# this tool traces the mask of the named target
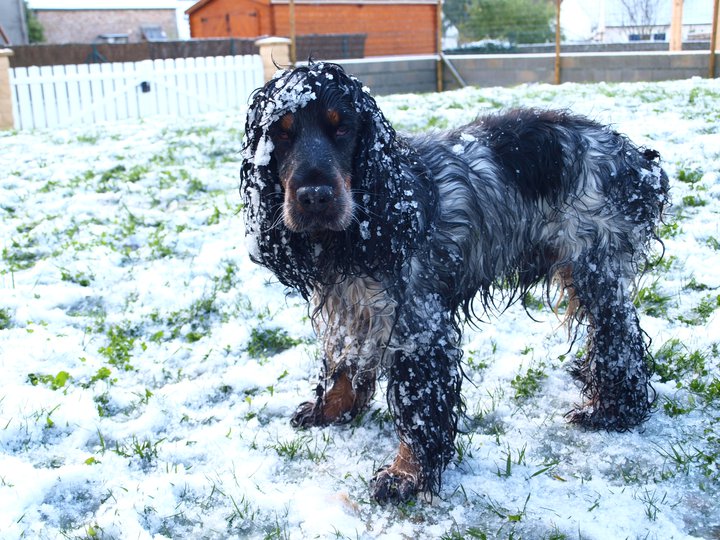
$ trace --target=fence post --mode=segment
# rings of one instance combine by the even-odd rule
[[[12,95],[10,83],[10,68],[9,57],[13,55],[12,49],[0,49],[0,129],[12,129],[14,126],[14,122],[12,104]]]
[[[258,47],[260,55],[262,59],[264,74],[265,83],[272,79],[279,66],[286,67],[291,65],[290,58],[290,40],[286,38],[274,37],[267,37],[255,41],[255,45]]]

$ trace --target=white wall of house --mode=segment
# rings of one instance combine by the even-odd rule
[[[629,41],[631,34],[637,34],[649,29],[651,34],[665,34],[665,40],[669,39],[669,30],[672,12],[672,0],[587,0],[563,0],[561,10],[561,23],[564,34],[570,41],[594,41],[608,43]],[[683,15],[683,40],[709,39],[712,26],[712,0],[684,0]],[[630,14],[626,5],[635,7],[635,18]],[[644,6],[649,8],[645,16],[637,16]],[[642,23],[643,29],[638,27],[638,22]]]

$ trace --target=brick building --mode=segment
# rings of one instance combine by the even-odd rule
[[[160,34],[169,39],[178,39],[178,28],[176,15],[177,1],[171,0],[29,0],[28,5],[35,13],[44,30],[46,43],[87,43],[101,41],[118,41],[139,42],[145,39],[141,28],[151,28],[160,29]]]
[[[295,35],[340,34],[366,34],[365,56],[428,54],[437,53],[437,18],[439,3],[435,0],[295,0]],[[270,35],[288,37],[290,33],[289,0],[201,0],[187,10],[192,38],[223,37],[252,38]]]

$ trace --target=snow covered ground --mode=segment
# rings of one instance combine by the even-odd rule
[[[0,538],[208,538],[525,538],[529,539],[720,538],[720,80],[694,80],[655,84],[532,85],[511,89],[469,89],[441,94],[388,96],[378,101],[398,129],[414,131],[458,125],[482,112],[519,105],[568,108],[612,124],[638,142],[660,150],[671,181],[674,204],[663,228],[665,259],[646,275],[638,290],[643,322],[656,357],[657,408],[643,428],[627,434],[588,432],[567,424],[563,417],[580,396],[566,369],[581,343],[570,350],[555,314],[530,302],[530,318],[519,305],[465,335],[467,420],[440,496],[397,508],[379,506],[368,499],[367,483],[373,472],[391,458],[397,444],[380,389],[369,412],[349,426],[295,431],[287,420],[297,404],[310,397],[318,372],[317,351],[303,302],[283,290],[268,272],[251,264],[244,249],[243,222],[237,188],[243,118],[236,116],[152,120],[60,130],[0,134]]]

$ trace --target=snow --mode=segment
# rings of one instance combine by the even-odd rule
[[[91,127],[0,134],[0,288],[0,538],[420,538],[461,537],[585,538],[717,538],[720,530],[718,422],[720,406],[689,390],[693,381],[709,385],[720,380],[717,347],[720,325],[717,308],[700,323],[689,324],[702,300],[716,298],[720,284],[720,179],[720,81],[694,79],[669,83],[529,85],[513,88],[468,89],[440,94],[388,96],[377,100],[392,122],[403,130],[418,131],[429,125],[454,127],[492,110],[523,105],[571,109],[608,123],[663,155],[675,202],[667,221],[678,224],[676,234],[665,237],[666,266],[648,273],[641,284],[669,298],[665,314],[653,316],[644,309],[640,320],[656,352],[671,339],[705,356],[704,369],[664,381],[654,377],[658,408],[642,428],[628,433],[588,432],[566,423],[563,416],[580,397],[566,370],[571,357],[565,331],[552,311],[517,306],[465,332],[465,392],[468,420],[456,444],[461,451],[445,473],[441,495],[399,508],[379,506],[369,500],[367,483],[375,470],[392,460],[397,443],[380,387],[368,413],[350,425],[296,432],[287,421],[297,405],[313,396],[320,356],[302,300],[284,290],[268,272],[252,264],[246,251],[238,186],[243,117],[164,118]],[[252,355],[248,349],[254,331],[282,329],[299,344],[276,354]],[[537,394],[517,400],[511,382],[531,368],[545,372]],[[699,170],[695,184],[677,180],[680,172]],[[664,406],[670,400],[689,411],[671,416]],[[683,203],[690,194],[703,199],[703,207]],[[691,456],[708,456],[707,467]],[[61,371],[71,378],[60,385]]]

